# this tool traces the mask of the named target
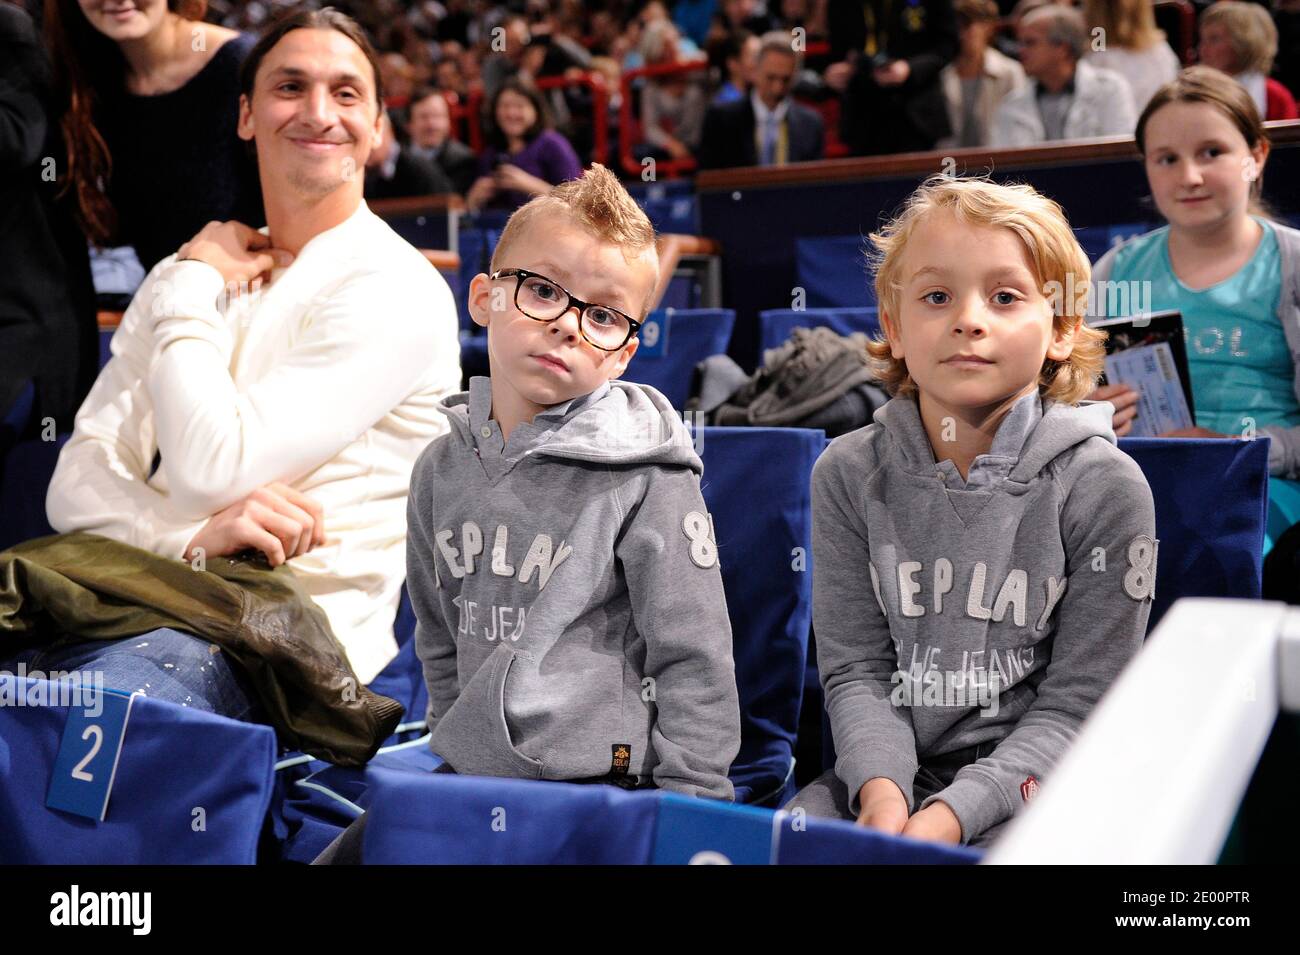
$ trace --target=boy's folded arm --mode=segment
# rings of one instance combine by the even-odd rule
[[[407,590],[416,619],[415,646],[421,662],[429,699],[426,717],[430,732],[459,696],[457,649],[454,635],[442,612],[437,585],[436,555],[431,534],[432,519],[428,495],[438,478],[431,464],[430,448],[426,448],[415,465],[407,505]]]
[[[850,809],[859,812],[859,790],[870,778],[886,777],[897,784],[911,808],[914,777],[918,769],[914,734],[909,707],[893,703],[899,664],[887,621],[877,601],[871,577],[867,527],[855,499],[855,489],[862,484],[861,462],[832,447],[819,460],[813,471],[813,610],[820,675],[837,751],[836,772],[848,789]]]
[[[686,468],[654,469],[649,472],[644,494],[627,521],[614,551],[624,570],[635,626],[646,643],[647,704],[657,707],[650,737],[659,760],[652,775],[658,787],[682,793],[731,800],[735,793],[727,773],[740,745],[740,721],[730,625],[717,555],[696,475]]]
[[[1062,514],[1062,530],[1067,546],[1068,581],[1057,614],[1050,659],[1032,705],[990,755],[960,770],[950,786],[928,798],[922,806],[940,800],[948,804],[961,822],[963,843],[1010,816],[1066,751],[1086,717],[1142,645],[1151,608],[1155,530],[1154,506],[1149,487],[1135,462],[1123,455],[1101,480],[1091,475],[1077,482]]]

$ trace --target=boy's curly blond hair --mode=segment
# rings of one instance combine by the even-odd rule
[[[900,273],[903,251],[918,223],[939,211],[949,211],[961,222],[983,226],[1007,227],[1017,234],[1029,252],[1041,291],[1053,303],[1055,331],[1063,332],[1076,327],[1072,353],[1063,363],[1045,358],[1039,378],[1039,392],[1043,397],[1073,405],[1092,391],[1103,368],[1106,333],[1085,324],[1091,274],[1090,263],[1071,230],[1060,206],[1027,185],[1001,185],[984,178],[958,179],[936,174],[925,181],[909,199],[901,213],[871,237],[876,251],[869,254],[869,264],[875,268],[875,287],[881,315],[897,323],[903,282]],[[888,340],[882,335],[868,344],[868,352],[881,382],[892,395],[910,395],[917,391],[904,360],[893,358]]]
[[[605,242],[619,246],[627,262],[655,247],[656,237],[650,220],[615,176],[603,165],[593,163],[580,178],[556,185],[549,193],[534,197],[511,215],[501,234],[491,260],[490,271],[502,268],[511,244],[541,217],[547,214],[563,214],[580,228]],[[640,319],[649,311],[651,302],[646,302]]]

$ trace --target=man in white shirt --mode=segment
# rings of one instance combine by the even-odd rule
[[[460,386],[455,304],[446,283],[418,252],[369,211],[361,198],[366,158],[379,132],[381,93],[373,50],[354,21],[329,9],[296,14],[272,26],[249,54],[241,81],[239,135],[256,146],[268,228],[262,233],[236,222],[211,223],[150,272],[113,339],[111,359],[77,415],[74,433],[62,452],[46,498],[49,521],[59,531],[87,530],[194,564],[252,548],[289,567],[326,614],[360,680],[371,681],[397,651],[391,630],[405,569],[405,508],[411,468],[421,450],[448,426],[435,404]],[[73,636],[28,654],[28,667],[102,669],[111,685],[242,718],[251,711],[243,679],[204,639],[164,629],[135,640],[83,642]]]
[[[1072,7],[1051,4],[1033,9],[1022,17],[1017,26],[1021,65],[1031,82],[1006,94],[994,114],[989,145],[996,147],[1030,146],[1050,141],[1109,136],[1132,136],[1137,121],[1130,85],[1118,74],[1094,66],[1080,59],[1088,49],[1088,32],[1081,13]]]

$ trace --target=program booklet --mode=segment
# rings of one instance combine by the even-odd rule
[[[1194,427],[1195,421],[1182,317],[1179,311],[1165,311],[1136,316],[1092,321],[1093,327],[1106,331],[1105,383],[1129,385],[1139,392],[1138,412],[1129,437],[1153,437],[1171,430]]]

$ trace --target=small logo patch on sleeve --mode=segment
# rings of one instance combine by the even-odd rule
[[[1027,803],[1035,797],[1038,791],[1038,782],[1035,776],[1030,775],[1020,785],[1020,791],[1022,796],[1022,800]]]

